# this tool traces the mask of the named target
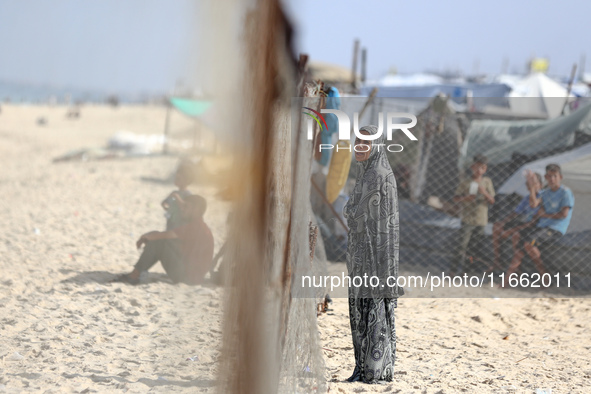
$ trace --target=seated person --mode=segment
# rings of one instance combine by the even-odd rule
[[[145,244],[145,248],[131,273],[119,276],[115,281],[133,284],[139,284],[141,272],[146,272],[160,260],[167,274],[174,283],[182,282],[189,284],[199,284],[211,267],[214,247],[214,241],[210,229],[202,219],[206,209],[206,201],[203,197],[196,195],[186,196],[181,208],[185,219],[187,223],[171,230],[161,232],[157,231],[152,231],[142,235],[136,243],[138,249]]]
[[[184,160],[179,165],[175,174],[174,183],[178,188],[178,190],[171,192],[169,196],[164,200],[162,201],[161,205],[165,211],[165,216],[167,219],[166,230],[171,230],[185,223],[181,210],[181,206],[184,202],[185,198],[192,194],[188,187],[194,181],[194,167],[190,161]]]
[[[493,228],[492,239],[494,254],[494,259],[493,266],[488,269],[492,272],[496,269],[501,270],[500,259],[500,248],[502,240],[511,238],[513,241],[513,249],[516,250],[519,246],[519,232],[524,229],[533,225],[533,218],[539,207],[531,208],[529,195],[526,195],[512,212],[500,221],[494,223]],[[527,177],[526,184],[528,190],[533,191],[538,198],[542,185],[542,178],[540,174],[536,173]],[[529,184],[531,181],[532,185]]]
[[[522,240],[523,249],[519,248],[515,250],[513,259],[505,277],[506,282],[510,275],[516,272],[526,252],[529,255],[541,275],[546,273],[541,257],[539,247],[554,243],[566,233],[570,222],[574,205],[574,197],[572,192],[568,187],[561,185],[562,177],[560,165],[550,163],[546,168],[545,178],[549,186],[542,190],[539,197],[536,196],[534,188],[530,189],[530,204],[531,208],[540,207],[533,220],[538,219],[537,225],[523,229],[519,235]]]

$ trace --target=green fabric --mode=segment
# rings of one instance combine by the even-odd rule
[[[209,109],[212,103],[211,101],[203,100],[196,100],[177,98],[171,98],[170,102],[177,110],[186,115],[192,117],[198,117],[202,115],[206,111]]]

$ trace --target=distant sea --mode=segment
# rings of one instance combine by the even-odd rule
[[[161,102],[166,95],[163,93],[129,93],[103,92],[95,90],[88,90],[76,88],[57,87],[0,81],[0,103],[5,102],[28,104],[27,103],[35,104],[44,103],[60,104],[77,103],[104,103],[115,98],[120,103],[148,103]]]

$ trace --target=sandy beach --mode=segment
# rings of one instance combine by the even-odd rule
[[[563,299],[545,298],[523,299],[428,299],[404,298],[400,300],[396,316],[397,350],[395,381],[386,385],[372,385],[342,382],[352,374],[354,358],[349,326],[347,299],[339,298],[333,300],[332,310],[318,318],[330,392],[441,393],[471,392],[510,393],[535,393],[537,388],[546,393],[587,393],[591,385],[591,367],[588,356],[591,349],[588,321],[591,304],[587,299]]]
[[[109,282],[116,274],[128,272],[139,256],[134,244],[139,235],[153,229],[164,229],[165,221],[159,202],[175,188],[171,183],[150,181],[145,178],[167,180],[174,171],[178,158],[164,156],[97,161],[52,163],[52,159],[74,149],[104,147],[109,137],[122,130],[143,134],[162,134],[166,109],[155,107],[83,107],[79,120],[66,120],[64,107],[25,106],[3,105],[0,117],[0,155],[2,162],[0,188],[3,225],[0,231],[0,264],[3,274],[0,280],[0,392],[141,392],[212,391],[214,383],[221,331],[221,294],[220,289],[169,283],[159,263],[151,272],[147,283],[137,286]],[[217,251],[225,237],[226,203],[216,203],[211,188],[195,186],[194,190],[209,199],[209,208],[205,218],[215,237]],[[178,117],[171,122],[173,133],[187,127],[191,122]],[[37,126],[36,119],[41,116],[47,119],[46,126]]]
[[[134,242],[145,231],[164,228],[165,221],[160,203],[175,187],[167,182],[179,158],[166,156],[52,163],[52,159],[74,149],[104,147],[109,137],[120,130],[155,135],[162,133],[166,109],[158,107],[82,107],[80,120],[67,120],[65,107],[3,105],[0,117],[0,177],[1,213],[4,225],[0,229],[0,311],[0,392],[83,392],[214,392],[220,350],[223,289],[211,285],[191,286],[170,283],[159,264],[150,273],[147,283],[136,286],[108,282],[117,274],[129,271],[139,255]],[[329,392],[440,393],[471,392],[505,392],[586,393],[591,386],[591,332],[588,325],[591,301],[587,299],[415,299],[406,297],[400,301],[396,316],[398,341],[395,381],[383,386],[344,382],[354,368],[346,298],[335,298],[330,310],[318,318]],[[214,234],[216,252],[224,242],[229,204],[215,199],[215,188],[200,183],[192,189],[209,200],[205,220]],[[192,125],[180,116],[173,118],[171,133],[180,133]],[[46,117],[47,125],[36,125],[39,116]]]

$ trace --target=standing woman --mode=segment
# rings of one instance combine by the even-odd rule
[[[394,309],[397,305],[397,299],[403,292],[400,287],[387,285],[388,276],[397,279],[399,256],[399,218],[396,182],[385,152],[384,139],[383,135],[372,141],[356,139],[355,144],[356,149],[355,158],[358,163],[358,173],[354,189],[344,211],[349,226],[347,256],[347,266],[351,282],[349,286],[349,304],[350,320],[355,356],[355,369],[348,382],[361,381],[368,383],[376,383],[381,380],[392,381],[395,359],[396,341]],[[367,285],[356,286],[355,277],[362,277],[376,277],[379,281],[379,286],[371,287],[367,279]],[[378,132],[377,126],[366,126],[360,129],[361,134],[374,135]]]

